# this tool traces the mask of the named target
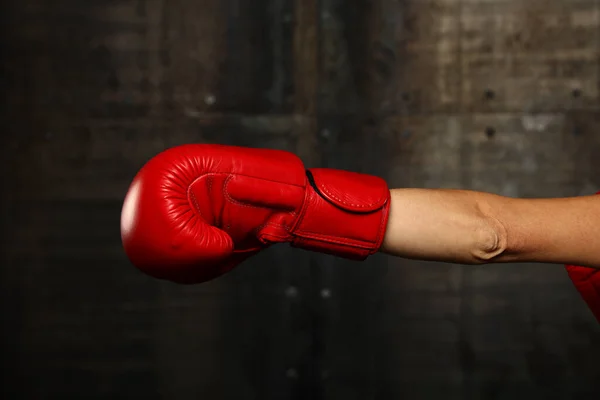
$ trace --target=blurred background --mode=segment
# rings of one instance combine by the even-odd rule
[[[362,264],[276,245],[222,278],[199,286],[180,286],[152,279],[133,269],[122,252],[119,233],[120,205],[131,179],[144,162],[163,149],[185,142],[219,143],[290,150],[300,155],[307,165],[340,168],[383,176],[392,187],[466,188],[519,197],[588,195],[600,189],[600,0],[362,0],[5,0],[0,7],[1,187],[2,398],[9,399],[443,399],[592,399],[600,395],[600,328],[560,265],[513,264],[481,267],[410,261],[377,255]]]

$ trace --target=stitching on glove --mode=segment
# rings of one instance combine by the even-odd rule
[[[269,206],[262,206],[250,204],[243,203],[231,197],[227,190],[227,186],[234,175],[229,175],[227,179],[224,181],[223,188],[223,192],[225,196],[231,203],[244,207],[265,210],[273,210],[273,208]],[[278,211],[283,212],[290,215],[296,217],[296,211]]]
[[[287,226],[269,222],[265,222],[267,223],[262,224],[255,229],[254,233],[261,241],[263,237],[268,237],[275,238],[280,241],[290,241],[293,239],[293,235],[290,232],[290,228]],[[288,234],[284,236],[270,233],[266,234],[262,234],[261,231],[265,226],[269,226],[282,229]]]
[[[177,179],[181,181],[180,183],[175,183],[176,185],[181,186],[182,189],[193,184],[198,180],[208,175],[225,175],[232,176],[232,175],[245,177],[249,178],[258,179],[269,182],[288,185],[300,188],[305,188],[305,184],[297,184],[265,178],[258,178],[254,176],[236,172],[237,173],[228,172],[224,171],[220,172],[198,172],[198,174],[193,177],[189,177],[185,176],[179,177],[180,172],[178,166],[174,166],[170,169],[167,169],[167,174],[175,176],[178,178],[172,178],[173,180]]]
[[[304,193],[304,197],[300,211],[297,218],[296,219],[293,223],[291,227],[291,231],[295,231],[302,223],[309,208],[310,200],[312,196],[312,192],[306,188]]]
[[[205,217],[202,214],[196,197],[194,193],[190,190],[189,191],[188,195],[191,200],[193,204],[192,210],[196,212],[205,222],[207,222]]]
[[[378,202],[375,202],[367,204],[356,204],[345,201],[342,199],[336,196],[325,187],[324,186],[320,189],[322,190],[328,194],[329,196],[333,198],[337,201],[343,204],[349,205],[355,207],[365,208],[369,208],[376,204]]]
[[[223,192],[226,198],[232,203],[243,207],[259,209],[270,209],[269,207],[250,204],[246,204],[236,200],[231,197],[227,190],[227,186],[233,177],[233,175],[229,175],[225,181],[224,180],[223,188]]]
[[[267,226],[270,226],[283,229],[289,233],[290,229],[290,227],[286,225],[279,224],[271,222],[266,222],[262,224],[255,229],[257,232],[261,230],[263,228]]]
[[[331,236],[321,235],[317,233],[313,232],[305,231],[297,231],[294,233],[298,236],[302,235],[304,237],[321,241],[326,242],[341,244],[349,246],[362,247],[370,249],[374,243],[369,241],[365,241],[349,240],[347,239],[344,241],[333,238]]]
[[[310,184],[317,193],[321,194],[321,191],[326,193],[332,198],[338,202],[347,205],[355,207],[364,208],[370,208],[374,205],[380,201],[376,201],[368,204],[356,204],[348,202],[340,198],[335,195],[324,185],[317,185],[314,176],[310,170],[306,170],[306,175]]]

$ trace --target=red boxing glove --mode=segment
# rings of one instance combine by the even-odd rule
[[[274,243],[289,242],[292,246],[358,260],[362,260],[380,249],[386,229],[391,195],[385,181],[378,177],[333,169],[316,169],[306,170],[298,157],[285,151],[214,145],[184,145],[162,152],[150,160],[137,174],[125,198],[121,218],[121,235],[126,254],[136,267],[154,277],[187,284],[207,281],[227,272],[245,259]]]
[[[572,281],[579,292],[588,305],[598,321],[600,322],[600,270],[581,266],[569,265],[565,265],[566,269]]]

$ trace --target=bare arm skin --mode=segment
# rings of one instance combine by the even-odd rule
[[[406,189],[395,189],[391,191],[392,200],[388,225],[382,249],[386,253],[407,258],[473,264],[512,262],[541,262],[563,264],[572,264],[600,268],[600,196],[586,196],[570,198],[542,199],[516,199],[480,192],[460,190]]]

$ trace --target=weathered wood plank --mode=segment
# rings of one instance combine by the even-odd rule
[[[597,156],[600,152],[598,131],[600,120],[595,112],[581,113],[575,114],[540,114],[536,115],[516,114],[471,114],[463,116],[441,115],[426,117],[389,118],[383,125],[384,132],[396,140],[395,153],[390,179],[394,186],[441,188],[461,188],[485,191],[509,196],[522,197],[566,196],[592,193],[600,183],[596,172],[600,166]]]
[[[557,0],[547,1],[507,1],[482,2],[464,1],[462,13],[461,54],[463,104],[465,111],[536,112],[548,112],[572,109],[598,109],[599,100],[598,85],[599,80],[598,55],[600,44],[600,7],[597,1],[579,0],[566,2]],[[486,89],[491,91],[486,98]]]

